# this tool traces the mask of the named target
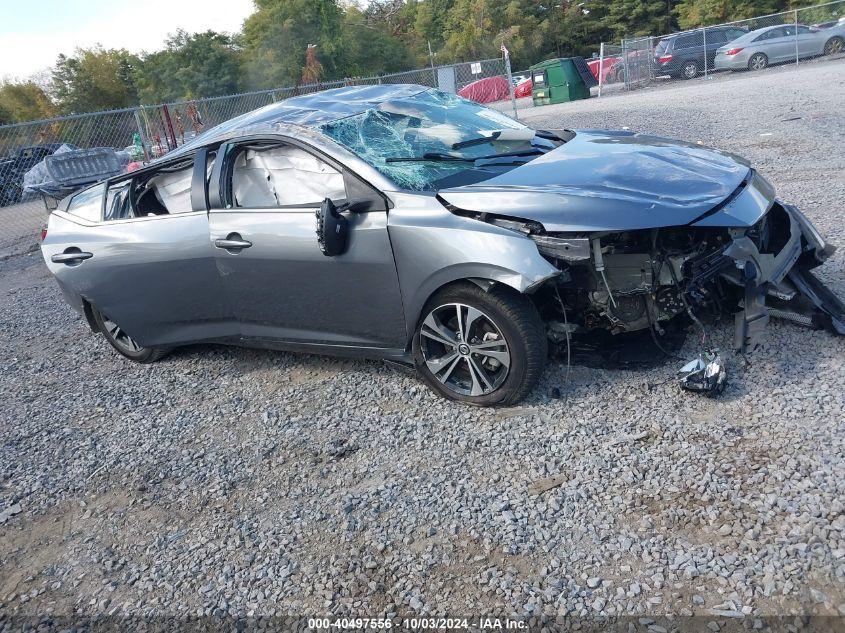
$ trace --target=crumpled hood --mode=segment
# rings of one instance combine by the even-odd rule
[[[480,183],[442,190],[438,193],[445,201],[461,209],[518,217],[541,222],[549,232],[629,230],[689,224],[724,201],[750,176],[749,162],[737,156],[685,142],[628,132],[578,131],[572,140],[524,165]],[[736,226],[736,219],[725,215],[724,226]],[[709,216],[708,226],[719,226],[719,217]]]

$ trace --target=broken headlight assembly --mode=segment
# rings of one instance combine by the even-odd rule
[[[549,257],[566,261],[587,260],[590,258],[590,240],[585,237],[561,237],[546,235],[532,235],[528,237],[535,242],[540,253]]]

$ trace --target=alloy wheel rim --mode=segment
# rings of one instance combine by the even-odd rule
[[[421,327],[419,337],[420,348],[427,367],[434,377],[449,390],[465,396],[483,396],[491,393],[500,387],[507,377],[511,362],[508,346],[500,329],[490,317],[476,308],[460,303],[448,303],[435,308],[426,316]]]
[[[143,349],[115,323],[109,319],[104,315],[102,315],[103,324],[109,337],[122,349],[129,352],[136,353]]]
[[[755,56],[752,61],[752,68],[756,70],[760,70],[766,67],[766,62],[764,58],[760,56]]]
[[[843,42],[840,40],[832,40],[828,45],[828,54],[833,54],[837,53],[841,51],[843,47]]]
[[[698,72],[697,66],[693,64],[690,64],[685,67],[685,73],[688,78],[692,78],[696,76]]]

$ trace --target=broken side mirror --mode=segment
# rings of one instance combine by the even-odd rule
[[[316,231],[321,252],[326,256],[336,256],[345,253],[348,237],[349,224],[347,218],[342,215],[335,204],[329,198],[325,198],[316,213]]]

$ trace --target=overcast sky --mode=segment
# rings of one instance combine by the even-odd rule
[[[167,35],[181,28],[189,32],[212,30],[230,32],[239,30],[244,20],[253,10],[252,0],[0,0],[0,77],[23,78],[51,67],[60,53],[71,55],[76,47],[90,47],[98,43],[107,48],[125,48],[132,52],[152,51],[161,47]]]

